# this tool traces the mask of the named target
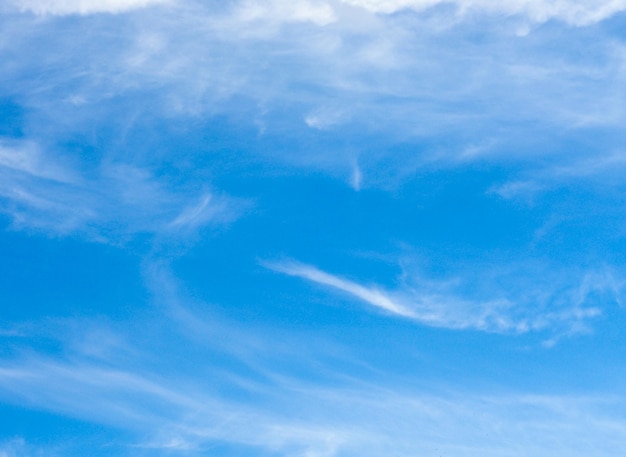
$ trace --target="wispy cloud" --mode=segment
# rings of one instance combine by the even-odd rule
[[[562,164],[557,161],[546,166],[527,170],[516,177],[506,182],[492,186],[488,191],[505,199],[531,199],[537,195],[560,188],[584,185],[598,189],[605,195],[621,194],[623,185],[621,178],[626,167],[626,154],[622,152],[608,152],[596,156],[575,158],[568,163]]]
[[[54,343],[55,350],[36,344],[42,333],[31,325],[31,334],[14,343],[19,350],[0,359],[0,398],[5,401],[123,430],[127,439],[114,445],[117,455],[134,455],[143,449],[160,456],[176,451],[183,455],[200,456],[219,445],[222,455],[299,455],[312,457],[449,454],[464,457],[473,457],[478,454],[490,457],[529,452],[540,457],[604,455],[625,451],[623,439],[626,427],[623,417],[626,406],[619,396],[605,395],[548,394],[502,389],[497,393],[439,386],[419,387],[386,375],[384,381],[335,376],[316,381],[301,372],[320,348],[305,337],[285,345],[274,328],[250,328],[241,322],[224,325],[207,316],[196,314],[175,278],[166,274],[161,266],[148,271],[155,281],[148,284],[162,303],[156,308],[166,313],[150,313],[139,317],[142,325],[96,321],[64,322],[65,328],[40,327]],[[275,267],[304,275],[368,301],[389,313],[388,303],[367,288],[294,263]],[[27,454],[31,448],[19,439],[0,447],[8,456]],[[88,347],[100,341],[114,341],[110,351],[93,351]],[[250,344],[254,335],[262,337],[262,345]],[[312,366],[317,372],[328,368],[318,362]],[[267,354],[274,354],[282,363],[275,365]]]
[[[559,34],[548,28],[539,28],[526,38],[515,35],[516,14],[540,20],[561,19],[578,24],[602,19],[623,7],[621,2],[526,1],[498,4],[486,1],[430,2],[410,1],[274,2],[230,2],[215,8],[184,1],[130,17],[106,16],[95,29],[86,17],[71,24],[71,33],[89,33],[94,39],[67,47],[61,35],[54,39],[55,18],[36,27],[33,18],[13,16],[3,29],[3,43],[20,43],[19,59],[10,48],[0,48],[7,69],[1,78],[5,92],[37,116],[37,122],[29,122],[29,137],[35,141],[43,136],[52,142],[90,133],[94,122],[102,122],[121,136],[135,132],[120,120],[119,103],[126,100],[140,119],[148,115],[166,119],[176,118],[205,119],[226,115],[262,130],[264,137],[281,137],[281,151],[299,150],[297,154],[272,152],[263,157],[300,166],[321,168],[344,178],[354,159],[354,151],[329,150],[324,143],[312,148],[309,139],[335,129],[360,152],[360,165],[371,186],[385,186],[402,170],[428,165],[454,166],[471,161],[505,162],[549,155],[559,167],[572,162],[572,155],[554,142],[553,128],[568,139],[581,129],[596,127],[619,129],[626,117],[621,89],[624,49],[605,32],[593,27],[583,32],[558,23]],[[489,154],[467,154],[468,146],[486,142],[493,145]],[[472,14],[458,16],[458,12],[491,11],[494,15],[477,25]],[[581,155],[592,157],[608,154],[602,140]],[[434,9],[410,17],[375,12]],[[405,155],[388,146],[409,141],[414,146]],[[457,146],[441,147],[438,138],[457,138]],[[384,134],[384,142],[373,147],[369,141],[376,134]],[[114,40],[106,30],[124,22]],[[572,43],[590,52],[572,53],[567,50]],[[483,37],[478,45],[473,38],[477,29]],[[558,59],[547,49],[545,42],[558,51]],[[455,5],[454,11],[436,6]]]
[[[263,2],[257,2],[244,0],[237,3],[235,7],[239,19],[248,22],[258,21],[260,20],[280,23],[285,22],[310,22],[319,26],[325,26],[337,20],[334,9],[329,2],[316,0],[296,0],[288,2],[281,0],[271,0]]]
[[[28,11],[40,15],[67,15],[78,14],[83,15],[99,13],[120,13],[157,4],[169,3],[173,0],[100,0],[96,1],[88,0],[9,0],[8,3],[13,5],[23,11]]]
[[[210,224],[228,222],[237,216],[241,206],[236,200],[213,193],[183,187],[175,188],[164,180],[156,177],[147,169],[128,163],[104,163],[91,172],[81,171],[31,142],[11,141],[0,145],[0,208],[11,216],[17,227],[35,228],[58,234],[85,233],[94,238],[116,242],[141,232],[174,236],[182,234],[186,235],[198,228]]]
[[[453,5],[459,14],[481,11],[489,13],[526,16],[532,22],[545,22],[551,19],[558,19],[574,25],[586,25],[595,23],[603,20],[626,9],[626,4],[622,1],[600,0],[562,0],[557,2],[542,0],[524,0],[512,2],[496,2],[489,0],[341,0],[346,3],[380,13],[392,13],[408,9],[421,11],[436,7]]]
[[[484,167],[502,184],[489,191],[505,198],[541,192],[555,183],[596,182],[601,193],[619,200],[607,177],[619,182],[625,161],[610,145],[619,144],[626,119],[624,81],[625,47],[614,23],[602,22],[626,9],[624,0],[522,0],[502,3],[486,0],[296,0],[204,2],[192,0],[8,0],[0,9],[0,102],[17,106],[11,129],[0,128],[0,212],[13,221],[13,227],[59,235],[73,234],[126,247],[128,239],[186,240],[206,227],[234,220],[246,205],[210,185],[217,181],[253,193],[282,167],[322,170],[348,183],[358,213],[370,210],[370,187],[389,188],[420,170]],[[347,350],[324,325],[291,336],[278,307],[265,306],[277,293],[237,295],[248,288],[231,247],[252,256],[309,242],[276,221],[301,219],[303,213],[275,214],[291,207],[304,212],[302,201],[262,208],[276,220],[236,233],[222,251],[237,271],[215,289],[233,321],[218,318],[201,298],[189,299],[162,259],[144,261],[149,307],[128,303],[127,322],[79,321],[50,331],[50,321],[0,330],[10,347],[0,352],[0,399],[6,403],[105,425],[127,433],[120,455],[218,454],[315,457],[454,455],[460,457],[517,455],[589,457],[626,453],[623,396],[541,393],[537,387],[511,389],[509,379],[480,377],[483,387],[468,390],[446,376],[432,375],[439,385],[426,388],[407,361],[414,353],[400,352],[391,371],[372,352],[386,350],[403,332],[446,338],[446,355],[468,333],[414,330],[392,319],[373,319],[382,342],[358,346],[366,333],[361,327]],[[622,295],[625,282],[617,269],[533,262],[475,260],[457,268],[448,267],[457,253],[441,252],[440,276],[407,267],[399,278],[370,280],[295,261],[264,262],[265,267],[354,299],[371,310],[439,329],[472,330],[476,339],[521,342],[531,338],[495,338],[478,332],[518,335],[536,332],[549,346],[564,335],[588,331]],[[318,265],[336,260],[341,238],[366,227],[346,213],[345,224]],[[20,440],[0,444],[0,457],[29,454],[31,447]],[[207,268],[179,259],[183,270],[207,277],[221,265],[211,262]],[[393,227],[355,240],[373,244],[397,235]],[[417,198],[399,199],[383,211],[418,207]],[[339,213],[330,190],[313,196]],[[466,374],[481,370],[465,361],[447,371]],[[587,134],[592,139],[573,153],[569,145]],[[92,273],[98,283],[108,278],[107,265]],[[237,306],[250,299],[254,314]],[[445,361],[452,364],[469,353],[461,352]],[[350,370],[365,364],[368,377]],[[194,258],[211,258],[210,247]],[[114,309],[102,304],[103,315]]]
[[[295,262],[281,263],[271,263],[265,262],[264,265],[272,270],[290,275],[299,277],[346,292],[374,306],[391,313],[406,317],[418,318],[415,311],[394,300],[387,294],[374,287],[367,287],[354,282],[327,273],[312,266]],[[420,316],[420,320],[425,318]]]
[[[516,15],[525,17],[532,22],[540,23],[553,19],[561,20],[570,24],[581,26],[597,23],[626,9],[626,5],[622,1],[599,0],[588,0],[584,1],[566,0],[555,2],[544,0],[527,0],[505,3],[493,2],[489,0],[341,0],[337,2],[322,0],[299,0],[295,1],[273,0],[262,4],[246,1],[240,1],[242,17],[246,19],[267,18],[289,21],[310,21],[318,25],[326,25],[336,20],[336,12],[343,4],[365,9],[372,12],[387,14],[405,10],[422,11],[443,6],[453,6],[459,16],[476,11],[494,14]],[[29,11],[36,14],[67,15],[74,14],[119,13],[158,4],[169,3],[177,3],[173,0],[103,0],[96,2],[85,0],[10,0],[10,4],[24,11]]]
[[[35,177],[63,183],[69,183],[76,181],[76,177],[64,166],[57,163],[53,163],[44,156],[38,145],[32,142],[24,141],[17,141],[8,139],[3,141],[0,137],[0,167]]]
[[[57,450],[49,447],[44,448],[27,443],[23,438],[15,438],[0,443],[0,457],[32,457],[55,456],[60,455]]]
[[[609,303],[619,302],[623,285],[609,272],[588,273],[582,276],[578,284],[570,279],[564,284],[545,284],[546,290],[519,290],[519,281],[526,282],[516,275],[517,285],[501,291],[502,282],[508,282],[504,273],[499,278],[483,270],[482,279],[486,284],[478,295],[460,287],[458,279],[435,281],[417,277],[410,278],[410,282],[405,281],[396,289],[391,291],[375,286],[363,284],[325,272],[313,266],[291,261],[262,263],[268,268],[291,276],[295,276],[345,293],[388,313],[411,319],[429,326],[454,329],[470,329],[501,333],[525,333],[535,331],[547,331],[553,333],[573,333],[588,330],[588,321],[601,315],[603,310],[588,299],[597,293],[610,295]],[[465,282],[475,279],[465,278]]]
[[[432,392],[390,391],[377,385],[313,388],[299,381],[275,386],[271,392],[256,391],[254,395],[273,402],[275,411],[228,401],[203,386],[201,377],[179,373],[175,378],[148,379],[152,375],[77,362],[69,363],[62,360],[32,358],[20,361],[3,361],[0,366],[0,394],[6,401],[27,401],[29,406],[123,429],[132,434],[136,441],[119,446],[120,455],[131,455],[139,448],[151,449],[155,453],[178,451],[188,455],[203,455],[207,448],[219,443],[232,449],[253,449],[256,455],[373,456],[384,454],[411,455],[438,452],[467,457],[479,454],[492,457],[532,450],[534,456],[565,454],[574,456],[607,455],[624,450],[623,435],[626,430],[622,415],[625,405],[618,397],[545,395],[518,393],[491,394],[447,391]],[[24,447],[15,443],[4,446],[9,455]],[[160,353],[159,357],[172,361],[177,354]]]

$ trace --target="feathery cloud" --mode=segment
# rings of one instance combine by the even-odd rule
[[[169,3],[173,0],[70,0],[9,0],[9,3],[23,11],[28,11],[40,15],[74,15],[72,14],[84,15],[100,13],[120,13],[153,5]]]
[[[405,283],[396,290],[390,292],[374,286],[367,286],[323,271],[313,266],[291,261],[283,262],[263,262],[264,266],[275,271],[300,278],[344,292],[368,304],[392,314],[411,319],[428,326],[455,329],[470,329],[500,333],[525,333],[533,331],[563,332],[568,333],[587,330],[587,321],[602,315],[602,309],[587,303],[587,298],[597,292],[606,293],[614,297],[613,301],[619,302],[622,285],[609,274],[587,274],[578,285],[570,285],[561,296],[553,292],[564,285],[551,284],[552,290],[535,293],[528,291],[523,292],[510,287],[507,295],[488,295],[502,293],[497,287],[486,285],[480,297],[471,298],[473,294],[456,291],[449,281],[425,281],[422,286],[419,278],[411,280],[411,284]],[[484,282],[493,281],[497,284],[498,279],[485,277]]]
[[[84,233],[96,239],[116,242],[142,232],[172,236],[188,234],[205,225],[231,221],[236,217],[242,207],[235,199],[187,188],[175,188],[152,174],[149,170],[127,163],[104,163],[88,174],[79,170],[50,153],[44,153],[38,145],[25,141],[0,142],[0,208],[11,216],[16,226],[39,229],[59,234]]]
[[[494,0],[342,0],[343,2],[379,13],[392,13],[408,9],[420,11],[439,6],[454,6],[461,15],[476,11],[494,14],[515,15],[526,16],[530,21],[539,23],[554,19],[561,20],[570,24],[579,26],[592,24],[603,20],[626,9],[626,2],[619,0],[559,0],[555,1],[541,0],[518,0],[506,2],[501,2]]]

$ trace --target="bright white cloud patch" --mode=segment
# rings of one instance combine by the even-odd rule
[[[85,15],[99,13],[119,13],[158,4],[168,3],[173,0],[8,0],[23,11],[28,11],[40,15],[70,15],[74,14]]]
[[[298,22],[303,21],[322,26],[335,22],[338,18],[337,12],[341,3],[379,13],[388,14],[406,10],[423,11],[440,6],[451,6],[459,16],[477,12],[510,16],[514,15],[526,17],[530,22],[541,23],[553,19],[579,26],[596,23],[624,10],[626,6],[626,2],[619,0],[519,0],[504,2],[493,0],[340,0],[336,3],[323,0],[303,0],[291,1],[277,0],[254,2],[246,0],[239,2],[239,11],[243,20],[270,19],[274,21]],[[8,0],[17,8],[37,14],[66,15],[74,14],[119,13],[158,4],[173,3],[172,0]]]
[[[278,0],[267,0],[263,1],[245,0],[238,5],[237,9],[240,19],[247,22],[251,21],[266,20],[280,22],[310,22],[319,26],[324,26],[333,22],[337,19],[333,9],[326,1],[312,0],[294,0],[290,1]]]
[[[461,15],[473,12],[483,12],[497,14],[526,16],[532,22],[545,22],[551,19],[561,20],[574,25],[586,25],[598,22],[626,9],[626,2],[619,0],[559,0],[555,1],[543,0],[519,0],[509,1],[487,0],[341,0],[346,3],[365,8],[371,11],[383,13],[392,13],[407,9],[421,11],[441,5],[453,5]]]
[[[341,290],[355,296],[368,303],[391,313],[410,318],[419,318],[414,311],[392,299],[385,293],[373,287],[366,287],[351,281],[329,274],[314,267],[307,265],[295,263],[275,264],[270,263],[266,265],[273,270],[295,276],[301,277],[305,279]]]

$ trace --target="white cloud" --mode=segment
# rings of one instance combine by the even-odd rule
[[[165,180],[156,178],[148,169],[131,163],[115,162],[103,163],[88,173],[66,163],[59,157],[44,152],[34,143],[26,141],[14,141],[0,145],[0,210],[11,217],[16,227],[34,228],[58,234],[83,233],[97,240],[119,242],[137,233],[150,233],[171,236],[187,236],[200,227],[232,221],[240,212],[242,205],[234,199],[204,191],[200,192],[186,186],[174,187]]]
[[[266,0],[261,2],[250,0],[244,0],[238,4],[236,9],[240,19],[247,22],[251,21],[266,20],[280,22],[310,22],[319,26],[325,26],[337,20],[333,9],[327,2],[318,0],[293,0],[289,1],[273,0]]]
[[[229,202],[228,199],[208,193],[201,195],[197,203],[192,203],[188,206],[182,209],[180,213],[169,224],[170,229],[174,230],[184,229],[191,230],[209,223],[226,222],[234,218],[237,212],[233,207],[233,201]]]
[[[0,457],[29,457],[49,455],[59,455],[48,448],[45,453],[40,449],[36,449],[28,444],[23,438],[15,438],[8,441],[0,442]]]
[[[353,166],[352,174],[350,182],[351,186],[355,191],[359,191],[361,189],[363,180],[362,172],[356,160]]]
[[[273,270],[290,275],[299,277],[344,291],[374,306],[382,309],[386,311],[400,316],[421,319],[412,310],[392,299],[385,293],[374,287],[367,287],[345,279],[329,274],[311,266],[298,263],[290,262],[288,263],[265,263],[265,266]]]
[[[557,334],[569,334],[588,330],[588,321],[602,314],[602,309],[588,303],[589,297],[601,292],[611,296],[613,301],[619,303],[623,284],[609,272],[597,272],[584,275],[577,284],[568,277],[569,284],[548,284],[546,289],[534,290],[519,290],[520,284],[533,284],[533,280],[516,275],[508,279],[503,271],[502,277],[494,277],[484,270],[473,274],[479,279],[465,278],[469,282],[476,280],[485,283],[484,290],[475,298],[476,292],[458,290],[455,286],[459,281],[442,280],[436,281],[411,278],[411,283],[404,283],[396,290],[390,292],[375,286],[367,286],[323,271],[313,266],[290,261],[286,262],[265,262],[265,266],[275,271],[302,278],[346,293],[368,304],[392,314],[411,319],[429,326],[454,329],[474,329],[488,332],[505,333],[525,333],[535,331],[546,331]],[[510,287],[504,292],[499,288],[510,279],[514,280]],[[544,278],[534,287],[543,287]]]
[[[622,0],[515,0],[506,2],[495,0],[341,0],[345,3],[364,8],[377,13],[392,13],[408,9],[421,11],[441,5],[451,5],[457,8],[460,14],[475,11],[479,11],[496,14],[519,15],[527,17],[530,21],[539,23],[554,19],[561,20],[574,25],[589,25],[603,20],[626,9],[626,2]]]
[[[338,6],[342,4],[362,8],[370,12],[388,14],[406,10],[423,11],[440,6],[453,6],[456,10],[455,14],[461,17],[471,12],[482,12],[490,14],[522,16],[535,23],[545,22],[552,19],[560,20],[573,25],[589,25],[603,20],[626,9],[626,3],[622,0],[517,0],[506,2],[501,2],[494,0],[338,0],[334,2],[323,0],[271,0],[260,2],[244,0],[235,4],[241,19],[246,21],[262,19],[283,22],[310,22],[316,25],[325,26],[338,20]],[[159,4],[184,3],[174,0],[9,0],[11,4],[23,11],[27,11],[42,15],[67,15],[76,14],[83,15],[99,13],[120,13]]]
[[[339,125],[347,121],[346,117],[342,109],[334,108],[321,108],[307,115],[304,120],[307,126],[320,130],[326,130]]]
[[[540,457],[563,455],[581,457],[590,455],[607,456],[626,451],[623,439],[626,428],[622,415],[626,406],[620,397],[604,396],[547,395],[513,392],[488,393],[461,391],[410,390],[367,383],[334,387],[313,387],[303,379],[291,379],[265,389],[251,389],[257,399],[271,400],[272,409],[224,398],[210,388],[198,373],[180,372],[175,375],[159,376],[113,368],[109,364],[98,367],[81,362],[67,363],[60,359],[33,359],[0,363],[0,396],[8,402],[25,402],[32,407],[122,429],[136,437],[136,444],[129,444],[127,451],[131,453],[138,448],[171,451],[199,452],[214,443],[250,448],[280,456],[297,455],[313,457],[403,455],[428,455],[436,452],[463,457],[531,454]],[[0,451],[11,457],[26,449],[20,440],[0,446]],[[176,353],[159,353],[159,358],[170,363],[176,360]]]
[[[33,340],[21,339],[15,356],[0,359],[0,397],[2,401],[109,426],[128,433],[119,455],[134,455],[139,447],[154,453],[178,450],[195,456],[215,444],[261,455],[325,457],[378,457],[382,455],[451,455],[464,457],[532,454],[538,457],[565,455],[574,457],[607,456],[626,451],[624,413],[626,406],[621,395],[599,394],[595,396],[543,394],[532,391],[516,391],[507,384],[494,392],[491,379],[486,390],[456,387],[447,379],[444,386],[418,386],[413,376],[405,380],[395,372],[372,378],[355,376],[349,369],[361,361],[352,354],[349,363],[338,367],[315,357],[321,346],[303,335],[286,343],[275,328],[255,329],[241,323],[219,327],[214,320],[192,315],[205,326],[200,331],[187,320],[172,320],[170,315],[157,316],[153,307],[147,315],[135,316],[138,321],[116,323],[115,330],[103,329],[101,319],[89,326],[79,320],[61,331],[45,323],[45,332],[32,332]],[[177,294],[175,281],[155,265],[153,291],[157,297],[179,308],[186,308],[189,299]],[[75,330],[79,330],[81,340],[99,341],[103,334],[116,342],[111,350],[94,354],[77,344]],[[380,299],[355,285],[321,275],[320,279],[373,300]],[[56,343],[53,355],[36,349],[43,335]],[[18,443],[0,449],[17,451],[26,449]],[[301,370],[308,367],[316,370],[314,380]],[[244,365],[243,378],[236,368]],[[318,273],[304,270],[306,274],[319,277]],[[256,345],[253,337],[264,336]]]
[[[78,180],[68,168],[52,161],[43,154],[38,145],[32,142],[22,141],[12,141],[0,138],[0,168],[3,168],[35,177],[65,183],[70,183]]]
[[[185,117],[209,119],[215,115],[233,115],[243,124],[262,125],[267,136],[278,133],[288,141],[305,134],[317,139],[316,130],[344,136],[353,149],[364,149],[359,160],[370,187],[387,185],[397,175],[426,163],[458,166],[459,161],[498,161],[553,153],[537,143],[595,125],[619,129],[626,118],[622,96],[624,51],[620,43],[596,29],[583,31],[558,24],[558,34],[544,28],[535,29],[532,36],[521,39],[510,31],[526,19],[499,17],[515,13],[560,18],[578,22],[607,15],[623,3],[523,1],[516,2],[456,1],[460,9],[494,11],[495,17],[464,21],[447,9],[409,18],[372,12],[424,7],[434,2],[356,2],[352,7],[340,2],[274,0],[266,2],[230,2],[217,8],[192,1],[126,18],[114,40],[105,31],[118,26],[122,18],[108,15],[101,29],[91,29],[87,19],[72,23],[72,33],[90,33],[95,39],[68,46],[54,30],[55,21],[49,21],[46,28],[37,28],[29,17],[19,17],[19,26],[6,22],[0,42],[5,50],[0,57],[8,63],[2,87],[16,87],[22,103],[39,117],[29,124],[34,137],[62,138],[91,131],[94,121],[120,129],[115,106],[126,101],[140,120],[148,111],[164,119]],[[271,159],[326,170],[343,179],[355,153],[312,147],[299,151],[290,144],[282,155],[273,151]],[[417,145],[408,158],[388,147],[399,141]],[[363,135],[386,137],[387,143],[372,151]],[[443,136],[446,144],[458,140],[457,150],[432,147]],[[19,43],[23,49],[18,60],[8,43]],[[492,144],[487,154],[467,145]],[[573,158],[564,152],[557,162],[568,163]],[[384,161],[384,172],[367,173]],[[598,144],[588,156],[606,153]],[[41,74],[45,62],[45,78],[20,76]],[[570,44],[582,52],[569,52]]]
[[[602,187],[605,195],[622,195],[623,181],[622,177],[626,166],[626,155],[622,152],[607,152],[589,157],[585,156],[571,159],[569,163],[561,164],[558,160],[540,168],[533,168],[522,173],[513,179],[493,186],[486,193],[495,194],[504,199],[517,199],[529,202],[533,202],[536,196],[549,191],[567,186],[579,185],[583,183],[594,184]]]
[[[153,5],[169,3],[173,0],[8,0],[23,11],[28,11],[40,15],[71,15],[75,14],[84,15],[99,13],[120,13]]]

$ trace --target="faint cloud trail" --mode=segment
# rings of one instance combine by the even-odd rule
[[[384,293],[372,287],[366,287],[356,283],[327,273],[314,267],[308,265],[296,263],[271,263],[263,262],[262,264],[268,268],[278,272],[305,279],[341,290],[357,297],[376,307],[380,308],[397,315],[413,318],[417,317],[413,311],[394,301]]]
[[[613,296],[618,302],[621,288],[611,273],[586,275],[578,286],[568,291],[568,296],[571,301],[563,305],[559,303],[560,297],[553,298],[555,304],[551,307],[545,308],[513,298],[498,298],[488,297],[483,300],[473,298],[464,298],[452,289],[446,281],[438,283],[429,282],[422,288],[404,285],[392,292],[373,286],[368,286],[328,273],[313,266],[293,261],[261,261],[261,265],[273,271],[296,277],[344,292],[368,304],[397,316],[404,317],[429,326],[460,330],[472,329],[488,332],[518,334],[543,331],[560,335],[589,331],[586,322],[601,315],[601,308],[586,304],[588,296],[596,292],[605,292]],[[553,337],[546,343],[549,347],[559,337]]]

